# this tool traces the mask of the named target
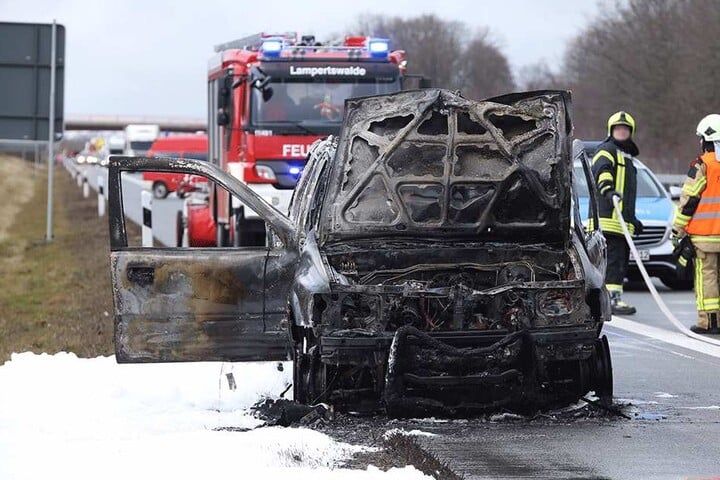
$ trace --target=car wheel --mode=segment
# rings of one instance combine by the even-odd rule
[[[660,278],[663,284],[668,287],[674,290],[688,291],[693,289],[694,283],[692,279],[686,280],[678,278],[674,275],[668,275]]]
[[[295,346],[293,353],[293,396],[294,400],[300,403],[308,403],[308,399],[307,386],[305,382],[309,360],[308,355],[302,352],[302,343]]]
[[[596,341],[594,350],[590,360],[592,369],[591,377],[594,391],[599,398],[601,403],[607,406],[612,405],[613,391],[613,381],[611,356],[607,337],[604,335]]]
[[[152,191],[154,198],[159,199],[163,199],[167,197],[168,193],[168,188],[166,184],[162,182],[155,182],[152,187]]]

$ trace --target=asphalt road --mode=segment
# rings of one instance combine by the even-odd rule
[[[517,479],[534,478],[575,479],[675,479],[720,478],[720,347],[706,346],[695,340],[674,336],[674,328],[665,319],[647,291],[633,291],[626,294],[628,301],[636,305],[638,312],[629,322],[618,318],[606,325],[605,332],[609,338],[614,366],[616,404],[632,419],[593,414],[589,408],[577,409],[577,419],[570,413],[531,419],[497,418],[495,422],[484,419],[438,423],[432,421],[398,422],[394,425],[407,431],[418,430],[432,434],[412,437],[418,448],[445,464],[463,479]],[[693,292],[673,292],[663,288],[662,296],[679,318],[689,326],[695,319]],[[664,340],[649,336],[643,326],[651,326],[667,334],[657,335]],[[648,329],[654,335],[659,331]]]

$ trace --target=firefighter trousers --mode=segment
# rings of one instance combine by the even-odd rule
[[[629,249],[624,236],[610,233],[604,233],[607,244],[607,267],[605,280],[607,289],[610,293],[617,292],[623,293],[623,284],[627,270],[629,258]]]
[[[720,252],[710,252],[702,250],[696,246],[695,269],[695,276],[694,280],[698,314],[697,326],[704,329],[713,328],[717,328],[718,316],[720,313],[720,303],[719,266]]]

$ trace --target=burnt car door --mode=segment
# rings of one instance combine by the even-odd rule
[[[275,299],[270,303],[266,293],[278,295],[289,291],[293,270],[293,248],[294,228],[288,218],[267,204],[243,183],[209,163],[190,159],[158,159],[126,157],[111,157],[109,172],[109,216],[111,247],[111,270],[113,293],[116,360],[121,363],[204,361],[250,361],[287,359],[289,350],[286,315],[267,305],[284,304]],[[123,203],[123,172],[138,172],[157,171],[201,175],[214,182],[257,212],[272,230],[277,240],[274,246],[223,248],[129,247]],[[268,266],[268,258],[281,259],[272,262]]]

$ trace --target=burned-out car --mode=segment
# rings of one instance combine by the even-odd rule
[[[345,410],[370,411],[385,408],[390,415],[456,414],[500,408],[534,408],[577,399],[593,389],[604,401],[612,397],[612,375],[608,343],[600,329],[610,317],[608,294],[604,287],[605,243],[600,231],[584,231],[573,187],[573,159],[580,161],[589,176],[588,158],[571,144],[570,94],[562,91],[518,93],[477,102],[445,90],[429,89],[348,100],[342,133],[314,144],[287,216],[277,211],[236,179],[203,161],[114,157],[110,169],[110,204],[111,262],[114,293],[116,361],[122,362],[294,360],[294,398],[305,403],[327,402]],[[201,249],[128,247],[121,197],[121,171],[175,171],[206,176],[238,197],[266,220],[269,232],[268,247]],[[591,200],[589,216],[597,216]]]

